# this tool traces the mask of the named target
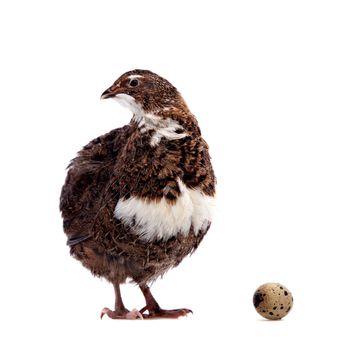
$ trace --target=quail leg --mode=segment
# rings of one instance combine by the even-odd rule
[[[115,298],[115,309],[114,311],[108,308],[103,308],[101,312],[101,320],[105,314],[106,315],[113,319],[143,319],[143,317],[141,313],[136,309],[134,309],[131,311],[125,308],[125,307],[122,300],[121,295],[119,283],[114,283],[113,285],[114,287],[116,300]]]
[[[178,318],[182,316],[185,316],[189,313],[193,312],[189,309],[184,308],[171,310],[165,310],[161,308],[151,293],[150,288],[145,285],[140,285],[140,288],[145,298],[146,302],[146,306],[140,310],[140,312],[144,318]],[[147,309],[148,313],[144,313]]]

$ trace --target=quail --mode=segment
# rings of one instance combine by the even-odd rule
[[[102,94],[101,99],[113,99],[129,109],[133,115],[129,124],[98,137],[87,144],[70,163],[60,198],[60,209],[63,219],[63,227],[71,254],[96,276],[104,278],[113,285],[115,293],[115,309],[103,308],[100,316],[106,315],[114,319],[163,318],[177,318],[188,314],[191,310],[186,308],[167,310],[160,307],[150,290],[150,284],[178,264],[187,256],[196,250],[211,225],[216,183],[207,144],[203,138],[197,121],[179,92],[169,81],[150,71],[137,69],[123,74]],[[145,298],[145,306],[140,310],[135,309],[129,310],[125,307],[121,296],[120,285],[128,281],[138,285]]]

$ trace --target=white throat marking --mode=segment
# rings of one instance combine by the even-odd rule
[[[179,133],[178,130],[183,130],[183,127],[175,120],[169,117],[165,119],[152,113],[146,113],[142,108],[136,101],[132,96],[125,94],[118,94],[113,98],[122,105],[132,111],[134,115],[133,120],[137,123],[139,127],[141,132],[146,132],[150,130],[154,130],[154,133],[151,138],[150,145],[154,147],[158,145],[163,137],[169,140],[175,140],[183,138],[187,136],[186,132]]]

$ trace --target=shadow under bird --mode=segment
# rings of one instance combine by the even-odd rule
[[[68,237],[67,243],[70,248],[70,253],[95,275],[104,278],[113,284],[115,292],[115,309],[103,308],[101,316],[106,315],[114,319],[158,318],[178,318],[192,311],[186,308],[171,310],[161,308],[151,293],[149,285],[171,268],[175,267],[188,255],[196,250],[211,224],[216,181],[210,160],[207,143],[203,139],[196,119],[175,87],[165,79],[150,71],[144,70],[133,70],[124,74],[102,94],[101,99],[114,99],[131,110],[133,115],[129,124],[96,138],[86,145],[69,164],[67,177],[61,193],[60,202],[64,231]],[[127,310],[121,298],[120,285],[129,280],[139,285],[147,304],[140,310]]]

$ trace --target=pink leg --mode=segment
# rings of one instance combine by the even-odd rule
[[[165,310],[161,308],[151,293],[150,288],[145,285],[141,285],[140,288],[145,298],[146,302],[146,306],[139,311],[142,313],[143,318],[177,318],[182,316],[186,316],[189,313],[193,312],[189,309],[184,308],[171,310]],[[148,310],[147,314],[143,313]]]
[[[116,299],[115,300],[115,310],[113,311],[108,308],[103,308],[101,312],[101,320],[105,314],[106,315],[113,319],[143,319],[142,315],[138,310],[134,309],[130,311],[126,309],[123,303],[120,290],[119,283],[114,283],[113,285],[114,287]]]

